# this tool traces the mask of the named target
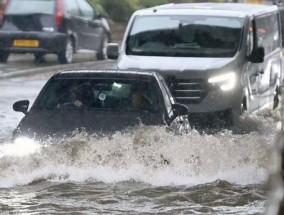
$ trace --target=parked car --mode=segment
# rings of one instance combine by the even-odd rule
[[[6,62],[11,53],[33,53],[36,61],[41,61],[44,54],[52,53],[58,55],[59,63],[71,63],[73,59],[73,53],[88,50],[94,51],[98,60],[106,59],[106,46],[111,40],[111,33],[109,25],[106,19],[93,7],[85,0],[7,0],[0,10],[0,62]]]
[[[109,58],[118,60],[118,69],[134,69],[159,71],[167,81],[173,94],[177,101],[188,106],[190,114],[208,116],[210,122],[212,115],[224,120],[229,127],[238,124],[240,114],[246,111],[250,113],[260,111],[266,108],[276,108],[279,103],[279,87],[283,80],[282,69],[282,43],[279,11],[277,6],[236,3],[189,3],[185,4],[169,4],[136,11],[132,16],[128,24],[120,49],[117,44],[109,43],[108,52]]]
[[[94,70],[90,71],[82,70],[68,71],[57,73],[47,82],[39,94],[29,111],[29,100],[24,100],[14,103],[13,108],[16,111],[23,112],[25,115],[13,133],[13,139],[20,136],[38,139],[42,139],[47,136],[60,137],[63,135],[71,134],[74,130],[107,135],[112,134],[117,131],[124,131],[140,124],[146,125],[166,125],[177,132],[181,131],[187,131],[189,127],[187,118],[188,110],[186,106],[176,103],[169,90],[163,77],[157,73],[153,72],[120,71],[116,70]]]

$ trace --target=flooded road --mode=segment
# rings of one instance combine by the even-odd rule
[[[211,134],[203,134],[195,130],[180,136],[176,136],[169,132],[163,127],[141,127],[131,133],[124,134],[118,133],[111,138],[99,138],[95,136],[87,136],[81,133],[72,138],[59,141],[47,140],[43,143],[30,142],[23,139],[13,144],[10,142],[11,133],[23,116],[23,113],[17,113],[12,110],[12,105],[16,100],[29,99],[32,103],[41,88],[47,80],[47,76],[39,76],[31,77],[0,80],[0,195],[0,211],[4,214],[108,214],[227,214],[264,214],[267,205],[268,195],[268,186],[267,181],[271,166],[271,152],[274,142],[276,124],[275,113],[269,112],[263,115],[248,115],[243,118],[243,127],[248,131],[244,134],[234,134],[230,131],[226,130]]]

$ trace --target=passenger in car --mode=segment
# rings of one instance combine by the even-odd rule
[[[140,87],[136,87],[138,86],[134,87],[133,87],[131,95],[131,107],[140,109],[151,110],[152,108],[152,99],[148,93],[145,90]]]

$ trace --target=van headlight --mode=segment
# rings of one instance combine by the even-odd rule
[[[221,90],[226,91],[232,90],[236,85],[237,76],[235,72],[229,72],[221,75],[213,76],[213,77],[208,79],[208,82],[214,85],[216,85],[220,86]]]

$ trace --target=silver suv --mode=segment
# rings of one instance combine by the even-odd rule
[[[135,12],[130,19],[120,50],[117,44],[110,44],[108,48],[109,58],[118,59],[118,69],[125,69],[154,70],[161,73],[167,81],[176,101],[187,105],[191,113],[216,114],[223,118],[231,125],[236,124],[242,111],[255,112],[267,107],[274,108],[278,106],[278,88],[282,78],[281,69],[281,36],[279,12],[277,6],[241,4],[237,3],[191,3],[187,4],[169,4],[141,10]]]

